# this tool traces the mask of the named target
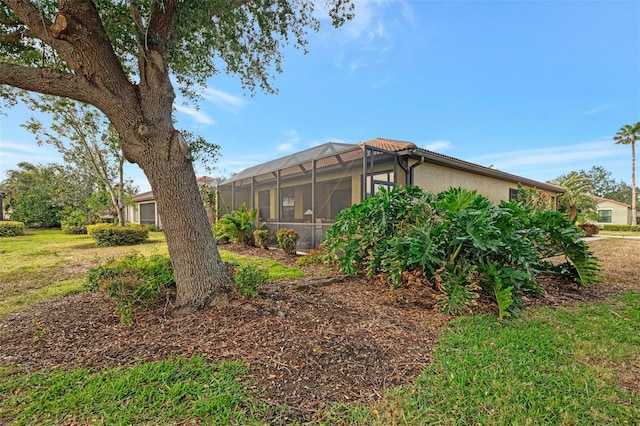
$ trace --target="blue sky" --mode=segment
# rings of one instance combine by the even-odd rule
[[[622,125],[640,121],[640,1],[379,1],[356,1],[356,19],[337,31],[327,21],[319,33],[310,36],[309,55],[291,48],[285,53],[284,73],[276,76],[277,95],[245,94],[234,76],[216,76],[210,80],[199,109],[177,104],[177,127],[199,133],[222,147],[216,175],[228,175],[232,172],[325,142],[355,143],[378,137],[410,141],[424,148],[544,182],[572,170],[587,169],[594,165],[604,166],[615,178],[630,182],[630,147],[615,145],[612,137]],[[25,107],[17,107],[0,117],[0,179],[21,160],[44,164],[62,160],[51,146],[37,146],[33,137],[19,126],[32,114]],[[133,164],[126,170],[143,192],[149,188],[143,173]]]

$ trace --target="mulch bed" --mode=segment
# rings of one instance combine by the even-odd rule
[[[225,307],[211,308],[198,313],[172,317],[171,306],[136,315],[134,325],[121,325],[113,303],[97,294],[83,293],[41,305],[29,311],[10,315],[0,319],[0,364],[14,363],[26,371],[88,367],[97,369],[165,359],[171,356],[201,354],[211,361],[240,360],[250,366],[250,378],[266,402],[288,407],[292,416],[302,421],[313,419],[319,409],[333,402],[365,401],[377,398],[382,389],[412,382],[430,361],[439,331],[451,317],[435,312],[433,294],[424,286],[416,285],[391,292],[388,285],[358,277],[347,277],[319,266],[309,266],[309,277],[293,282],[272,283],[262,290],[258,297],[250,300],[237,299]],[[613,286],[597,286],[587,289],[545,277],[542,281],[546,296],[529,298],[528,304],[553,305],[598,300],[620,293],[624,289]],[[292,265],[295,259],[278,250],[243,249],[231,245],[222,248],[250,254],[270,257]],[[478,309],[494,311],[493,305],[484,304]]]

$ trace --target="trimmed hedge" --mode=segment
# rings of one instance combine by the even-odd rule
[[[13,221],[0,221],[0,237],[9,236],[19,236],[24,235],[25,231],[25,224],[21,222]]]
[[[124,228],[116,224],[101,223],[93,225],[87,226],[87,233],[96,240],[96,245],[102,247],[128,245],[133,245],[141,243],[148,240],[149,230],[147,226],[135,224],[127,224]]]
[[[603,225],[603,230],[608,231],[617,231],[636,232],[640,232],[640,225]]]

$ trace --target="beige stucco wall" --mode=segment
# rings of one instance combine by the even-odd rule
[[[602,223],[598,222],[599,225],[611,224],[620,225],[627,224],[631,224],[630,209],[627,207],[620,204],[608,201],[600,201],[597,205],[597,210],[612,210],[612,221],[609,223]]]
[[[478,193],[486,197],[491,201],[497,205],[500,201],[509,201],[509,189],[518,189],[518,184],[494,178],[429,163],[424,163],[414,169],[414,184],[429,192],[437,193],[453,187],[459,187],[470,190],[477,190]],[[557,197],[558,193],[547,193],[553,197]]]

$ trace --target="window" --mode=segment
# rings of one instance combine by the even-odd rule
[[[394,172],[392,171],[386,171],[380,172],[367,176],[366,181],[367,194],[372,196],[371,189],[372,181],[374,186],[373,191],[373,195],[377,194],[381,186],[385,188],[388,192],[390,190],[396,186]]]
[[[612,223],[612,210],[608,209],[610,210],[599,210],[597,211],[598,215],[598,222],[601,223]]]
[[[154,225],[156,224],[155,217],[155,203],[147,203],[143,204],[140,204],[140,224],[147,224]]]
[[[519,193],[518,189],[509,188],[509,201],[515,201],[513,200],[517,197],[518,191]]]
[[[293,191],[289,190],[282,193],[282,203],[281,220],[286,221],[290,221],[294,220],[295,212],[295,197]]]

